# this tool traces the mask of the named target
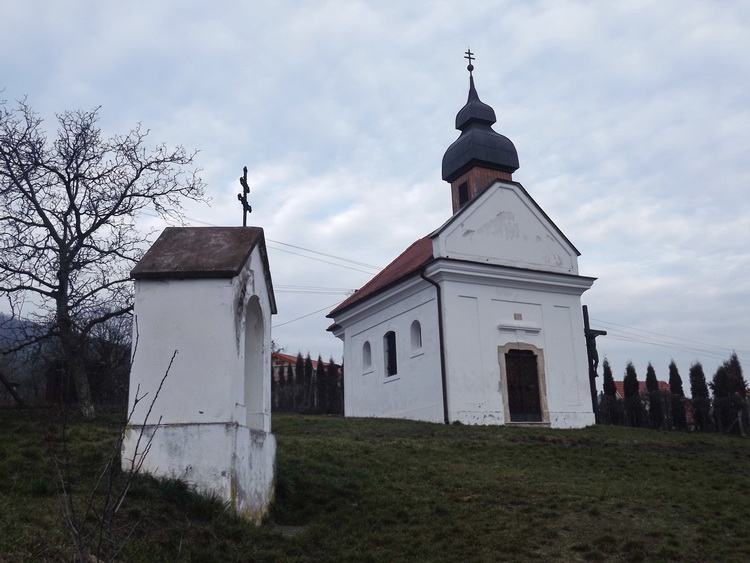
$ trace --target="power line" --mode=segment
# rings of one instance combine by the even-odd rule
[[[608,340],[614,340],[658,347],[685,352],[694,353],[701,356],[720,360],[726,358],[726,355],[720,354],[716,352],[706,351],[698,351],[688,348],[682,348],[668,343],[658,342],[618,335],[610,334],[606,336]]]
[[[272,243],[290,247],[310,253],[328,257],[339,261],[371,269],[376,271],[367,271],[342,264],[328,261],[283,249],[269,245],[268,248],[328,264],[344,268],[371,275],[380,271],[382,267],[373,265],[343,257],[306,248],[300,246],[270,239],[265,240]],[[186,219],[192,222],[214,227],[217,225],[186,216],[182,216]],[[155,217],[159,215],[155,213],[147,213],[143,212],[147,215]]]
[[[361,266],[374,269],[380,271],[382,267],[369,264],[345,258],[339,257],[334,255],[321,252],[286,243],[270,239],[266,239],[267,241],[272,243],[279,244],[300,250],[324,256],[338,260]]]
[[[272,325],[272,329],[280,327],[297,321],[308,317],[323,311],[329,310],[337,305],[343,301],[338,301],[338,302],[307,314],[285,322],[280,324]]]
[[[282,285],[274,285],[274,292],[310,294],[341,294],[350,295],[354,293],[355,289],[345,288],[315,287],[311,286]]]
[[[373,275],[373,272],[364,270],[350,266],[333,262],[310,256],[298,253],[288,250],[268,245],[268,248],[282,252],[306,258],[312,260],[348,269],[363,273],[370,275]]]
[[[734,351],[746,353],[750,353],[750,351],[744,350],[739,350],[734,348],[718,346],[696,341],[668,335],[652,331],[637,328],[592,318],[591,320],[594,321],[612,326],[614,326],[663,337],[668,339],[681,341],[706,347],[720,349],[728,351]]]
[[[727,352],[735,352],[743,355],[749,353],[746,351],[713,345],[697,341],[672,336],[652,331],[596,319],[590,319],[606,327],[609,333],[607,339],[655,346],[717,359],[725,359]],[[609,327],[620,327],[625,330]]]

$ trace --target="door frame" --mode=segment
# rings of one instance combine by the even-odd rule
[[[526,425],[549,425],[549,416],[547,396],[547,387],[545,373],[545,365],[543,349],[530,344],[518,342],[512,342],[498,347],[498,361],[500,369],[500,373],[499,390],[502,396],[503,400],[505,424]],[[511,420],[511,416],[509,402],[507,368],[505,360],[505,354],[511,350],[532,351],[536,357],[539,391],[539,396],[541,411],[541,422],[515,422]]]

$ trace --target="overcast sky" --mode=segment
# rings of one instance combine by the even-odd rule
[[[610,331],[598,340],[600,355],[608,357],[618,380],[631,359],[643,380],[649,360],[663,380],[673,357],[687,385],[689,364],[700,359],[709,377],[733,349],[750,369],[750,2],[697,0],[559,1],[291,1],[213,2],[181,0],[110,2],[6,0],[0,19],[0,87],[10,106],[25,95],[53,132],[55,112],[99,107],[104,134],[124,133],[139,122],[151,130],[149,140],[201,150],[197,160],[212,199],[211,206],[188,205],[188,225],[241,225],[238,176],[248,166],[253,210],[248,222],[265,228],[279,312],[274,318],[273,339],[288,352],[341,359],[343,345],[325,330],[330,322],[324,315],[347,295],[333,291],[357,289],[413,242],[440,226],[451,214],[450,188],[440,177],[442,153],[458,135],[454,117],[465,102],[469,85],[464,53],[469,45],[476,56],[474,75],[480,98],[494,108],[499,120],[494,128],[515,142],[521,166],[515,176],[580,251],[580,274],[599,278],[582,299],[589,307],[593,327]],[[147,220],[159,229],[167,225],[153,217]]]

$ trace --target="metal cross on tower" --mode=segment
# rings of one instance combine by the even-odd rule
[[[469,63],[468,67],[467,65],[467,70],[469,70],[470,74],[473,72],[474,68],[472,61],[476,59],[473,57],[473,53],[471,51],[469,47],[468,49],[465,53],[466,56],[464,58],[468,59]]]
[[[243,189],[243,193],[237,195],[238,200],[242,203],[243,209],[243,227],[247,227],[247,214],[252,212],[252,208],[248,202],[247,196],[249,192],[249,187],[247,181],[247,167],[243,167],[243,176],[238,179]]]

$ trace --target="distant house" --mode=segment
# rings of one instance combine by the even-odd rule
[[[328,379],[330,363],[315,360],[311,360],[312,368],[312,377],[308,380],[298,380],[296,372],[297,356],[275,352],[272,356],[272,410],[283,412],[295,412],[329,414],[343,414],[343,379],[341,366],[333,364],[336,369],[336,376],[334,382]],[[286,378],[291,375],[291,381]]]
[[[624,381],[614,381],[616,388],[616,398],[625,398],[624,387]],[[668,383],[663,381],[658,381],[659,390],[670,392],[670,387]],[[645,381],[639,381],[639,394],[647,393],[648,391]]]
[[[694,424],[694,418],[692,400],[689,398],[684,398],[685,417],[688,428],[692,428]],[[616,389],[616,397],[619,399],[624,399],[624,381],[614,381]],[[658,381],[658,387],[659,391],[669,393],[671,390],[669,384],[664,381]],[[639,381],[639,394],[643,395],[649,393],[645,381]]]
[[[278,352],[274,352],[272,355],[272,363],[273,377],[275,381],[279,380],[282,374],[286,375],[287,366],[291,366],[292,370],[296,367],[297,356],[285,354]],[[312,360],[313,369],[317,372],[318,368],[318,364],[317,360]],[[322,361],[323,369],[327,370],[329,364]]]

